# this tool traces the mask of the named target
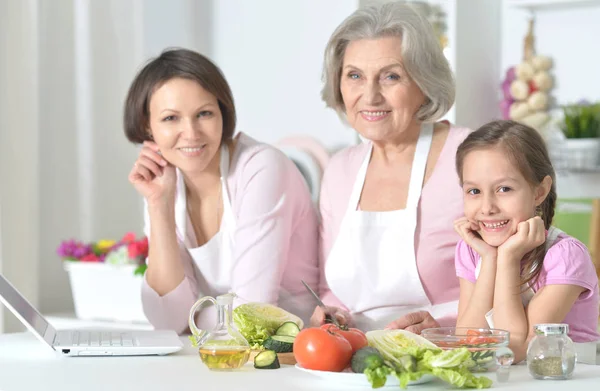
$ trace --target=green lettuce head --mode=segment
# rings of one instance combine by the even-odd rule
[[[237,328],[250,344],[253,349],[260,349],[264,341],[273,334],[274,336],[276,329],[285,322],[290,321],[296,323],[301,330],[303,327],[303,321],[298,317],[280,308],[273,305],[262,303],[247,303],[236,307],[233,311],[233,320]]]

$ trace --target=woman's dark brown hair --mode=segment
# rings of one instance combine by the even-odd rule
[[[554,215],[557,197],[556,188],[556,176],[544,141],[537,131],[523,124],[514,121],[504,120],[498,120],[484,125],[468,136],[458,148],[456,156],[456,169],[462,185],[463,177],[463,166],[466,155],[473,151],[498,147],[502,148],[512,163],[521,173],[531,186],[539,186],[545,177],[549,176],[552,180],[551,188],[547,196],[539,207],[542,213],[542,217],[546,229],[550,228]],[[537,280],[541,270],[546,252],[544,243],[526,255],[522,262],[521,287]]]
[[[181,78],[196,81],[206,90],[216,97],[223,119],[223,128],[222,143],[230,140],[233,136],[236,124],[236,115],[234,102],[230,87],[220,69],[207,58],[196,52],[185,49],[167,49],[160,54],[160,56],[149,61],[136,76],[131,85],[125,102],[124,115],[124,128],[126,136],[131,142],[139,144],[152,139],[149,130],[149,102],[154,91],[168,81],[174,78]]]

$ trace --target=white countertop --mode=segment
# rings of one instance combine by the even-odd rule
[[[65,391],[126,390],[130,391],[141,390],[214,391],[233,390],[359,390],[363,388],[328,382],[290,366],[284,366],[276,370],[255,370],[250,363],[238,372],[210,372],[200,360],[195,350],[189,344],[186,337],[182,337],[186,348],[179,353],[167,356],[127,357],[64,357],[58,356],[29,333],[0,334],[0,389],[4,391],[21,390],[58,390]],[[600,388],[600,366],[577,364],[573,379],[566,381],[541,381],[532,379],[524,365],[513,366],[509,382],[498,383],[493,373],[488,375],[494,382],[493,389],[531,390],[543,391],[571,389],[590,390]],[[409,388],[415,391],[452,388],[439,380]],[[391,391],[399,387],[385,387]]]

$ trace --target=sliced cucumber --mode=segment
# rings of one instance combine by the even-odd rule
[[[258,369],[275,369],[280,368],[280,365],[276,351],[270,350],[266,350],[257,354],[254,360],[254,367]]]
[[[290,336],[294,337],[300,332],[300,328],[299,327],[296,323],[291,321],[286,321],[288,322],[283,323],[276,331],[275,335],[282,336]]]
[[[263,344],[264,348],[267,349],[272,350],[278,353],[285,353],[293,351],[293,344],[295,337],[274,335],[268,338]]]

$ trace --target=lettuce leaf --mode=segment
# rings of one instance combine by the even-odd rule
[[[451,368],[459,366],[471,358],[471,355],[468,349],[464,348],[460,348],[458,349],[446,350],[439,353],[431,356],[427,358],[426,364],[433,368]]]
[[[369,345],[377,349],[382,355],[384,359],[392,363],[395,369],[401,369],[403,366],[403,356],[409,355],[415,357],[417,360],[422,358],[427,351],[442,351],[437,346],[424,338],[404,330],[377,330],[366,333]]]
[[[391,368],[385,366],[381,366],[374,369],[370,368],[366,368],[364,372],[372,386],[372,388],[378,388],[383,387],[386,383],[388,375],[392,373]]]
[[[264,342],[267,338],[274,334],[278,327],[286,321],[291,321],[295,323],[302,329],[303,325],[303,321],[298,317],[280,308],[273,305],[262,303],[247,303],[236,307],[233,311],[233,320],[237,328],[250,344],[252,349],[261,349]]]
[[[418,380],[424,375],[431,374],[458,388],[488,388],[493,384],[491,380],[485,377],[477,377],[467,369],[473,364],[470,352],[465,348],[461,348],[449,350],[442,350],[427,340],[415,334],[402,330],[379,330],[366,333],[370,347],[376,348],[384,358],[385,365],[388,369],[379,368],[371,370],[367,377],[374,389],[386,383],[379,377],[388,370],[398,378],[401,388],[406,388],[410,382]]]
[[[395,375],[398,379],[400,384],[401,389],[406,389],[409,383],[410,382],[419,380],[422,376],[426,374],[430,374],[432,372],[422,371],[419,371],[415,372],[399,372],[401,373],[396,372]]]

